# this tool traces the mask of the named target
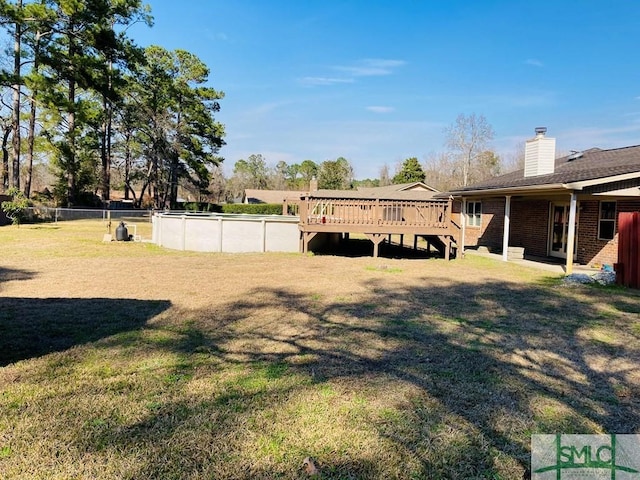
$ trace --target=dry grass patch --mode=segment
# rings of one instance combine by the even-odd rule
[[[512,479],[528,476],[531,433],[640,433],[640,298],[637,292],[615,288],[565,287],[546,273],[480,258],[461,261],[353,258],[283,254],[201,254],[169,251],[144,243],[102,243],[103,222],[80,222],[0,228],[0,471],[6,479],[100,479],[301,478],[302,459],[314,456],[324,479],[473,478]]]

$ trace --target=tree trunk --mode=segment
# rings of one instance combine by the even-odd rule
[[[30,199],[33,170],[33,158],[35,139],[36,107],[36,100],[37,90],[33,90],[30,101],[30,114],[28,130],[26,160],[27,168],[24,191],[26,197]]]
[[[16,188],[20,188],[20,106],[21,84],[21,45],[22,27],[20,23],[16,21],[14,36],[14,73],[12,116],[13,129],[12,146],[12,186]],[[16,6],[18,10],[22,10],[22,0],[18,0]]]
[[[125,168],[124,177],[124,182],[125,186],[124,199],[127,200],[129,199],[129,190],[133,191],[130,185],[130,181],[132,157],[131,152],[130,144],[131,140],[131,135],[129,131],[126,131],[125,136],[124,143],[125,147],[124,170]],[[135,199],[135,192],[134,194],[134,201]]]
[[[76,157],[76,116],[75,111],[77,106],[75,94],[76,92],[76,67],[72,64],[69,71],[67,99],[68,103],[66,140],[67,144],[66,172],[67,178],[67,203],[69,207],[75,206],[76,200],[76,189],[77,185],[76,176],[77,172]],[[68,57],[72,62],[75,57],[76,53],[75,40],[69,35]],[[73,27],[69,29],[73,32]]]
[[[104,203],[110,199],[110,183],[111,161],[111,143],[112,125],[113,109],[111,101],[112,79],[111,80],[112,62],[110,59],[108,65],[107,93],[103,95],[103,102],[104,118],[102,128],[101,155],[102,170],[101,175],[101,181],[102,199]]]
[[[153,201],[156,208],[160,208],[159,200],[158,177],[158,169],[157,158],[154,153],[154,155],[152,167],[151,182],[153,186]]]
[[[109,104],[107,97],[103,95],[103,110],[104,116],[101,127],[100,151],[101,163],[100,188],[101,192],[101,199],[103,203],[108,201],[110,196],[110,188],[109,173],[110,165],[107,145],[108,141],[108,119],[107,119]]]
[[[8,139],[12,129],[12,125],[5,125],[2,140],[2,144],[1,148],[2,152],[2,167],[1,171],[2,189],[5,192],[9,189],[9,152],[7,147],[8,143]]]
[[[35,141],[35,137],[36,115],[37,111],[36,100],[38,94],[38,90],[34,87],[31,92],[30,101],[30,113],[28,129],[26,158],[27,166],[27,170],[24,191],[26,197],[30,199],[33,171],[33,157]],[[41,33],[37,32],[35,41],[34,52],[33,72],[37,73],[39,68],[39,54],[40,56],[39,43]]]
[[[68,157],[66,160],[67,164],[67,202],[70,207],[75,205],[76,199],[76,167],[75,162],[76,158],[75,145],[75,90],[76,84],[74,79],[69,79],[69,86],[68,96],[69,106],[69,111],[67,114],[67,119],[68,129],[66,137],[67,137],[68,151],[67,153]]]
[[[178,190],[178,175],[179,161],[176,157],[171,160],[171,164],[169,180],[169,204],[172,209],[177,208]]]

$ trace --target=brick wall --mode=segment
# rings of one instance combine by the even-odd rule
[[[478,245],[486,246],[493,250],[502,250],[504,227],[504,217],[505,199],[488,199],[482,201],[482,215],[480,231],[478,241]],[[469,230],[474,227],[468,227]]]
[[[547,256],[548,226],[548,215],[549,201],[512,201],[511,206],[510,237],[510,245],[525,247],[526,253],[541,256]],[[482,225],[478,227],[467,226],[465,234],[465,246],[486,246],[495,251],[501,251],[503,242],[504,218],[505,199],[484,199],[482,203]],[[453,211],[458,213],[457,222],[459,218],[460,205]]]
[[[617,222],[616,225],[616,233],[613,240],[598,240],[599,200],[580,201],[580,212],[578,232],[578,242],[577,261],[582,264],[586,264],[591,266],[607,264],[612,265],[617,262],[618,248]],[[640,211],[640,199],[630,199],[617,200],[617,213]]]
[[[467,225],[465,231],[465,246],[486,246],[493,250],[502,249],[502,240],[504,213],[504,199],[485,199],[481,201],[482,207],[481,226],[477,227]],[[453,211],[453,217],[454,221],[461,225],[460,219],[462,206],[461,202],[454,202]]]
[[[517,201],[512,201],[511,207],[510,236],[510,246],[524,247],[526,255],[547,256],[549,213],[549,201],[545,200],[519,200]]]
[[[549,216],[550,200],[516,200],[511,202],[510,246],[525,247],[525,254],[544,257],[548,255],[549,232]],[[617,263],[618,244],[617,225],[614,240],[598,240],[599,200],[580,200],[579,205],[579,212],[577,236],[577,262],[588,266],[607,264]],[[465,246],[487,246],[496,251],[500,251],[502,247],[503,224],[505,199],[484,199],[482,203],[482,227],[466,227]],[[640,211],[640,199],[629,198],[617,201],[617,213]],[[461,203],[454,202],[454,219],[459,223]]]

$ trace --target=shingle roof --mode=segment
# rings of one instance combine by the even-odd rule
[[[302,194],[307,193],[302,191],[267,190],[245,189],[245,197],[248,203],[283,203],[285,199],[299,199]]]
[[[448,193],[462,193],[470,191],[487,190],[507,188],[528,187],[564,184],[611,177],[613,176],[640,172],[640,145],[614,149],[604,150],[593,148],[585,151],[577,158],[571,159],[577,155],[570,155],[556,159],[554,173],[528,177],[524,177],[524,170],[520,170],[500,176],[460,189],[456,189]]]
[[[306,196],[317,198],[331,198],[354,199],[377,199],[394,200],[428,200],[433,198],[436,193],[432,191],[423,189],[416,190],[394,191],[389,191],[373,188],[364,190],[320,190],[308,193]]]
[[[320,190],[308,192],[296,191],[264,190],[246,189],[245,193],[248,203],[282,203],[285,198],[291,200],[298,199],[302,196],[309,196],[317,198],[371,199],[376,198],[390,200],[420,200],[431,199],[438,191],[422,182],[411,182],[413,183],[398,184],[381,187],[377,187],[361,188],[357,190]]]
[[[377,192],[378,194],[385,195],[389,193],[395,193],[401,191],[408,191],[415,190],[422,191],[439,192],[432,187],[431,187],[423,182],[412,182],[410,183],[398,184],[394,184],[386,186],[378,187],[359,187],[357,191],[368,192]]]

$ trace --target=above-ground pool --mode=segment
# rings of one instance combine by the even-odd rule
[[[299,252],[300,246],[299,216],[203,213],[185,213],[158,213],[153,215],[152,220],[153,225],[152,238],[154,243],[163,247],[179,250],[207,252]]]

